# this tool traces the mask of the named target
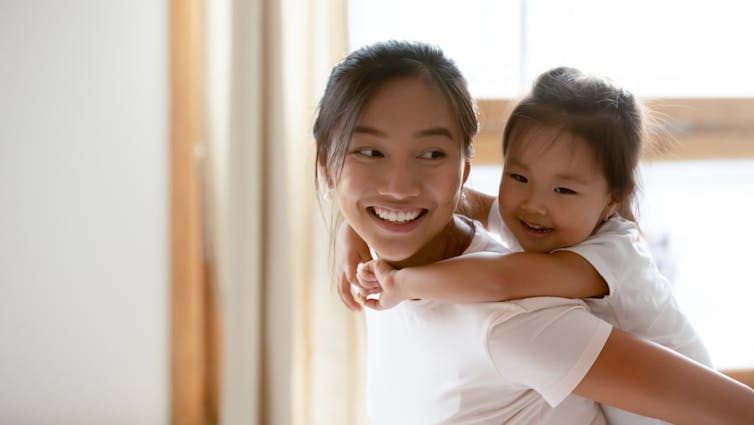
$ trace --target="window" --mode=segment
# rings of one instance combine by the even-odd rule
[[[500,139],[508,106],[527,90],[536,75],[554,66],[567,65],[610,77],[643,98],[652,109],[662,113],[665,129],[678,144],[671,152],[646,156],[642,167],[643,185],[641,225],[653,242],[657,261],[674,284],[677,300],[707,344],[716,366],[725,369],[754,369],[754,341],[749,336],[754,319],[754,274],[748,265],[754,232],[754,154],[754,56],[746,51],[754,41],[754,3],[730,0],[699,2],[638,0],[632,2],[519,0],[413,1],[386,0],[379,2],[349,0],[350,48],[355,48],[381,39],[417,39],[438,45],[459,64],[480,104],[482,129],[476,143],[476,156],[469,184],[495,194],[500,172]]]

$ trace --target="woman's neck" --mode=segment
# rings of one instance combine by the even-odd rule
[[[390,261],[391,265],[396,268],[402,268],[427,264],[458,256],[462,254],[468,247],[474,235],[474,228],[470,220],[464,217],[454,214],[452,219],[444,229],[416,253],[410,257],[399,261]]]

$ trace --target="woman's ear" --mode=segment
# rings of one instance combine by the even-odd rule
[[[471,164],[470,161],[465,161],[464,164],[464,169],[463,173],[462,186],[465,184],[468,178],[470,171]]]
[[[333,187],[331,176],[329,175],[327,167],[320,155],[317,160],[317,173],[320,179],[324,179],[324,184],[328,189]]]

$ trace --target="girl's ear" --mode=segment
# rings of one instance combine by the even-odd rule
[[[602,220],[605,221],[611,216],[618,210],[620,206],[620,202],[611,194],[610,199],[605,207],[602,212]]]

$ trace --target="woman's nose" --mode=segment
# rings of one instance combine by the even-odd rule
[[[397,199],[404,199],[417,196],[420,191],[421,178],[415,170],[410,164],[398,163],[385,169],[383,175],[379,176],[380,182],[378,186],[378,192],[382,195],[388,196]]]

